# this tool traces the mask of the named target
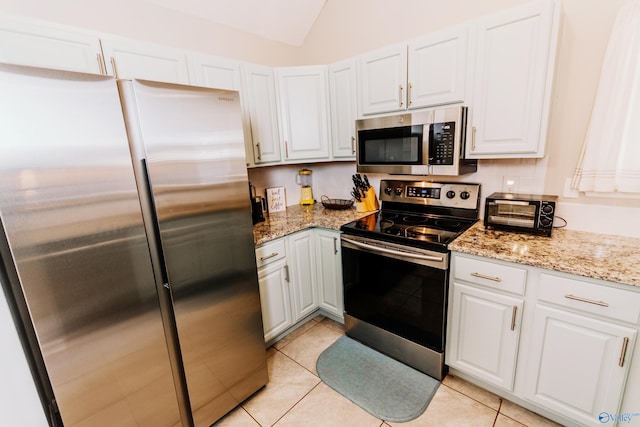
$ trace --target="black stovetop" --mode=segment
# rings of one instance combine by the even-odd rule
[[[382,210],[342,226],[341,231],[350,234],[403,244],[410,246],[445,252],[448,244],[477,221],[477,219],[450,217],[392,210]]]

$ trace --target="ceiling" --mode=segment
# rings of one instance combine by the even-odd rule
[[[300,47],[327,0],[145,0],[150,3],[224,25],[269,39]]]

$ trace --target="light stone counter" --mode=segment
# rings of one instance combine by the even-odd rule
[[[623,284],[640,287],[640,239],[627,237],[561,229],[554,229],[550,238],[518,233],[486,229],[480,220],[448,246],[453,251],[568,273]]]
[[[309,207],[303,207],[299,205],[287,207],[286,211],[268,214],[265,214],[266,221],[258,223],[254,225],[254,240],[256,245],[288,235],[308,228],[319,227],[335,230],[339,230],[341,226],[373,212],[356,212],[355,207],[344,210],[333,210],[324,208],[321,203],[317,203]]]

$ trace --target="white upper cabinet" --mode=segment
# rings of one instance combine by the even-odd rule
[[[51,25],[44,25],[31,21],[0,15],[0,62],[39,67],[99,74],[104,74],[104,63],[102,59],[100,41],[98,37],[68,30]]]
[[[280,126],[281,138],[283,142],[284,161],[318,160],[329,159],[329,134],[328,87],[327,66],[304,66],[302,67],[289,67],[276,69],[277,98],[279,102]]]
[[[553,76],[559,17],[559,7],[554,9],[553,0],[541,0],[489,15],[476,21],[471,32],[471,39],[477,41],[472,56],[473,94],[470,111],[470,141],[467,145],[467,158],[544,157],[551,88]]]
[[[361,55],[358,66],[359,98],[360,102],[359,109],[360,114],[364,115],[403,110],[406,109],[407,49],[406,43],[388,48],[378,50]]]
[[[219,57],[194,53],[190,53],[187,57],[191,83],[200,86],[221,89],[239,91],[241,87],[240,78],[240,66],[238,62]]]
[[[256,165],[280,162],[281,158],[275,83],[273,68],[251,64],[241,64],[243,98],[248,106],[253,148],[253,160]]]
[[[360,113],[364,115],[421,108],[464,101],[467,57],[467,25],[463,25],[436,32],[409,41],[408,45],[402,44],[364,54],[360,57],[359,66],[360,98]]]
[[[467,55],[467,39],[468,27],[464,25],[446,29],[414,40],[409,44],[408,53],[407,108],[418,108],[465,101],[465,86]]]
[[[171,83],[186,84],[190,83],[185,51],[126,39],[113,38],[103,39],[101,41],[103,53],[106,60],[106,66],[109,74],[126,79],[134,78]]]
[[[328,67],[329,76],[331,137],[331,153],[333,158],[337,160],[355,160],[355,122],[357,115],[356,64],[354,60],[347,60],[331,64]]]

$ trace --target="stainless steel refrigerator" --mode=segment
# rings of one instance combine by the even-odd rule
[[[107,77],[0,64],[0,236],[1,276],[50,423],[68,426],[209,426],[267,383],[267,373],[239,100],[239,93],[141,81],[118,81]]]

